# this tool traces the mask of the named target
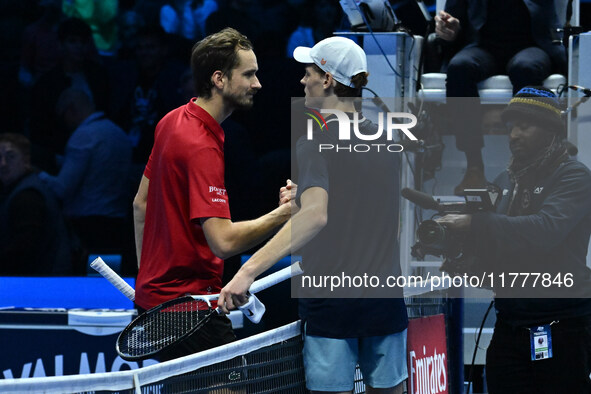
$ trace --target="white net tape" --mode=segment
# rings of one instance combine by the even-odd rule
[[[109,391],[138,390],[138,383],[142,386],[157,382],[170,377],[194,371],[205,366],[211,365],[250,353],[263,347],[279,343],[300,335],[301,331],[301,325],[299,321],[216,348],[210,349],[196,354],[133,370],[85,375],[75,375],[52,377],[0,380],[0,393],[67,393],[88,392],[105,390]]]

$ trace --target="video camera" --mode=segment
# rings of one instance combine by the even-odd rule
[[[402,189],[401,195],[421,208],[438,211],[433,217],[449,214],[469,214],[479,212],[494,211],[499,200],[500,188],[494,185],[490,185],[485,188],[479,189],[464,189],[464,202],[443,202],[434,199],[431,195],[415,190],[407,188]],[[452,230],[447,226],[431,219],[420,222],[416,232],[417,242],[411,247],[411,255],[416,258],[423,259],[427,255],[442,256],[447,260],[457,260],[461,258],[464,252],[465,236]]]

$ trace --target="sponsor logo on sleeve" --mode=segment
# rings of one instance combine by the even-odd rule
[[[209,186],[209,194],[214,196],[211,197],[211,201],[215,203],[222,203],[226,204],[227,202],[227,194],[226,189],[213,186]]]

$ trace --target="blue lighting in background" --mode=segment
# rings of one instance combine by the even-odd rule
[[[70,309],[74,308],[93,309],[134,309],[133,303],[102,277],[0,277],[0,310],[13,308],[61,308]],[[135,286],[135,278],[124,278],[125,281],[133,287]]]

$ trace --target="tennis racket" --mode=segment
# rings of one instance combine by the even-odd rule
[[[101,257],[97,257],[89,266],[94,269],[98,272],[114,286],[124,295],[133,302],[135,299],[135,290],[128,284],[116,273],[103,261]]]
[[[204,327],[212,317],[221,313],[219,308],[212,309],[210,301],[216,299],[219,295],[200,296],[196,295],[188,295],[168,301],[145,312],[132,321],[120,334],[117,340],[116,349],[119,355],[124,359],[130,361],[142,360],[156,356],[169,347],[182,341]],[[254,282],[248,290],[252,294],[258,292],[303,272],[300,263],[298,262]]]

